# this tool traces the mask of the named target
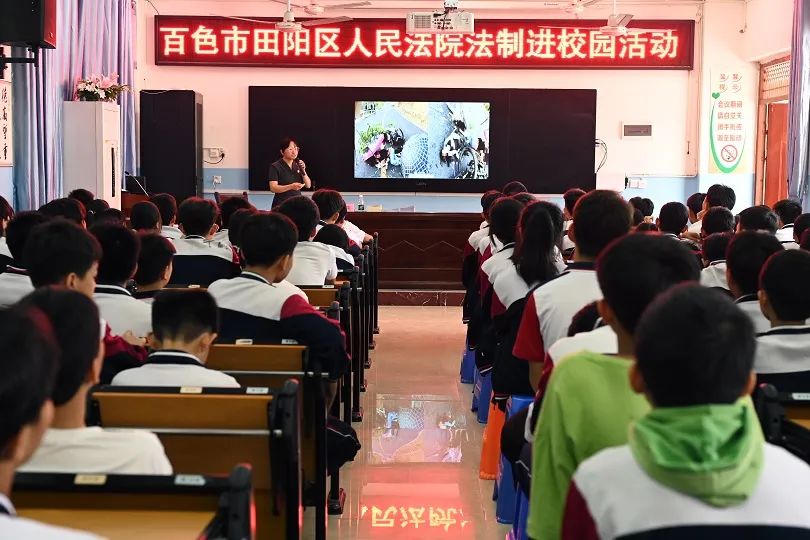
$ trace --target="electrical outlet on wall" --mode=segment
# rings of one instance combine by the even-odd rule
[[[218,185],[222,184],[222,177],[219,175],[214,175],[212,179],[214,185]]]

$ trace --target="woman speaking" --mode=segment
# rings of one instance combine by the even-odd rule
[[[274,209],[288,199],[301,195],[300,190],[304,188],[312,188],[312,183],[306,171],[306,164],[297,158],[300,149],[295,140],[286,136],[279,144],[279,152],[282,157],[270,165],[269,172],[269,188],[275,194],[272,203]]]

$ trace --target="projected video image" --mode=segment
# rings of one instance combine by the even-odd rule
[[[467,102],[407,102],[355,101],[355,150],[354,169],[356,178],[423,178],[446,179],[486,179],[489,175],[490,144],[489,140],[490,104]]]

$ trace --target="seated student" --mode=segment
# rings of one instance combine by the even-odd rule
[[[561,250],[566,259],[573,253],[574,243],[568,236],[567,232],[572,221],[574,208],[577,201],[586,193],[584,190],[577,188],[573,188],[566,191],[563,196],[564,204],[563,212],[564,214],[564,230],[566,234],[563,235]]]
[[[574,314],[587,304],[602,297],[594,269],[594,262],[601,251],[612,241],[627,234],[631,227],[631,206],[615,192],[607,190],[594,190],[581,197],[575,207],[573,221],[568,233],[576,244],[573,261],[559,277],[535,289],[527,299],[513,352],[514,356],[529,362],[532,387],[537,388],[540,381],[547,349],[560,338],[565,336]]]
[[[507,197],[511,197],[513,195],[523,193],[528,193],[527,187],[520,181],[515,180],[507,183],[502,190],[503,195]]]
[[[547,387],[534,434],[530,507],[527,525],[528,536],[538,539],[559,538],[561,521],[571,478],[580,462],[602,449],[627,442],[628,423],[644,415],[649,407],[643,397],[634,393],[630,387],[629,378],[634,356],[633,340],[645,309],[657,296],[676,284],[699,280],[700,270],[697,260],[688,248],[657,235],[628,235],[614,242],[603,251],[597,261],[597,276],[604,299],[599,302],[599,313],[617,335],[618,350],[615,356],[588,351],[582,351],[565,358],[555,366]]]
[[[637,331],[635,343],[636,359],[630,377],[633,390],[645,395],[654,409],[632,424],[626,446],[604,450],[581,463],[573,477],[562,524],[563,540],[589,540],[599,538],[729,538],[768,539],[807,538],[810,534],[810,516],[805,509],[810,493],[810,469],[803,461],[783,449],[764,442],[759,422],[748,397],[755,384],[752,368],[755,347],[753,330],[748,319],[723,295],[706,288],[684,284],[658,299],[645,313]]]
[[[13,260],[6,268],[5,272],[0,275],[0,307],[7,307],[12,305],[34,290],[23,260],[24,248],[31,231],[38,225],[50,219],[38,212],[31,211],[18,213],[9,224],[6,230],[6,237]]]
[[[89,210],[92,202],[96,199],[95,194],[88,190],[81,188],[72,190],[68,195],[68,198],[77,200],[84,206],[86,210]]]
[[[231,219],[235,212],[241,209],[252,209],[255,207],[246,199],[240,196],[232,197],[223,200],[219,207],[221,216],[222,226],[220,230],[214,235],[214,240],[229,244],[229,231]]]
[[[0,335],[0,369],[4,373],[14,373],[13,377],[6,376],[0,379],[0,408],[3,412],[2,429],[0,433],[0,536],[5,539],[72,540],[92,540],[100,537],[49,525],[18,516],[10,499],[15,470],[25,463],[35,451],[55,415],[51,396],[59,360],[59,351],[53,336],[53,329],[44,315],[36,311],[25,311],[14,308],[0,310],[0,327],[4,328]]]
[[[492,205],[497,199],[501,197],[501,193],[495,190],[489,190],[483,194],[480,200],[482,211],[481,216],[483,221],[479,229],[472,232],[468,238],[467,244],[464,247],[463,255],[464,259],[462,265],[462,282],[468,292],[473,285],[478,274],[479,260],[479,255],[478,248],[482,239],[489,235],[489,213]]]
[[[770,322],[772,328],[758,335],[754,368],[758,376],[758,384],[766,383],[772,384],[781,392],[806,392],[810,387],[810,327],[806,324],[810,316],[810,283],[807,278],[810,274],[810,253],[802,250],[786,250],[772,255],[765,264],[760,275],[759,301],[762,312]]]
[[[120,386],[239,387],[239,383],[232,377],[219,371],[206,368],[205,363],[217,336],[218,322],[217,304],[208,292],[200,290],[174,290],[168,289],[160,292],[155,298],[152,307],[152,323],[154,330],[153,349],[143,366],[123,371],[116,375],[111,384]]]
[[[644,222],[644,217],[643,213],[640,209],[636,208],[632,208],[632,216],[633,230]]]
[[[140,234],[141,249],[136,272],[134,278],[137,289],[133,296],[137,299],[151,305],[154,296],[162,290],[169,283],[173,268],[172,262],[176,250],[172,242],[158,233]]]
[[[798,249],[799,247],[793,236],[794,227],[794,223],[798,217],[802,214],[802,208],[800,202],[790,199],[783,199],[774,204],[773,210],[778,217],[778,228],[776,235],[786,249]]]
[[[703,216],[701,223],[701,227],[700,236],[701,240],[713,234],[731,232],[735,232],[736,224],[734,216],[731,211],[723,207],[715,207],[708,210]]]
[[[691,240],[680,237],[688,228],[689,212],[688,208],[680,202],[670,202],[663,205],[660,210],[656,223],[663,235],[673,238],[685,243],[691,249],[696,252],[700,252],[700,246]]]
[[[151,331],[151,309],[149,305],[135,299],[126,287],[136,272],[140,250],[140,239],[136,233],[122,224],[102,223],[93,225],[91,232],[97,239],[102,250],[102,256],[98,266],[95,291],[93,297],[103,317],[110,326],[113,333],[121,335],[129,331],[138,337],[146,338]]]
[[[660,232],[658,226],[653,223],[643,222],[634,227],[634,232],[641,233],[656,233]]]
[[[347,217],[347,208],[345,202],[343,203],[338,219],[335,224],[341,226],[347,233],[350,239],[358,248],[358,253],[356,254],[351,251],[349,252],[358,256],[360,249],[359,247],[372,241],[373,237],[348,220]]]
[[[92,300],[96,284],[96,276],[101,255],[101,248],[95,237],[85,230],[74,224],[62,219],[55,219],[39,225],[32,230],[26,243],[23,258],[25,266],[29,273],[33,286],[37,288],[50,285],[56,285],[79,291]],[[144,341],[129,331],[120,336],[112,333],[109,324],[105,323],[105,359],[101,374],[101,382],[106,385],[119,370],[140,365],[146,358],[146,349],[142,347]]]
[[[50,218],[55,218],[60,217],[73,222],[86,229],[87,223],[87,212],[84,206],[77,199],[63,198],[53,200],[41,206],[38,211],[42,214]]]
[[[745,231],[736,235],[730,243],[726,253],[726,273],[728,285],[738,307],[750,317],[757,333],[765,332],[770,328],[770,324],[761,311],[757,294],[759,290],[759,277],[762,267],[771,255],[783,250],[781,243],[773,235],[751,231]]]
[[[640,211],[643,217],[643,222],[651,222],[654,211],[655,206],[652,200],[648,198],[637,197],[632,198],[628,201],[634,208]]]
[[[491,304],[485,300],[498,273],[513,265],[511,260],[514,250],[518,224],[520,220],[521,213],[526,206],[514,198],[500,197],[492,206],[490,210],[490,223],[489,232],[494,244],[496,239],[499,246],[486,261],[481,264],[481,287],[480,294],[486,310],[490,310]]]
[[[528,193],[517,193],[509,197],[515,200],[526,206],[538,201],[532,194]]]
[[[295,197],[281,204],[276,210],[291,219],[297,228],[298,236],[298,241],[293,255],[292,268],[286,278],[291,284],[303,286],[321,286],[327,283],[332,283],[337,276],[338,272],[336,261],[334,256],[328,247],[318,242],[312,242],[319,219],[318,207],[307,197]]]
[[[731,211],[736,203],[736,195],[733,189],[727,186],[719,184],[715,184],[708,189],[702,205],[702,209],[697,216],[698,220],[692,223],[687,232],[692,234],[692,238],[696,240],[702,229],[702,220],[705,214],[712,208],[719,207],[723,207]],[[722,231],[713,231],[717,233]]]
[[[103,199],[95,199],[89,203],[86,209],[87,211],[86,225],[89,229],[96,221],[98,217],[99,219],[110,207],[108,202]]]
[[[689,225],[699,221],[698,214],[702,211],[703,202],[706,196],[705,193],[698,192],[691,195],[687,200],[686,205],[688,209],[689,213]]]
[[[239,248],[240,244],[240,234],[242,225],[247,218],[260,212],[254,208],[248,209],[239,209],[230,217],[228,232],[228,240],[232,247]]]
[[[775,235],[778,228],[778,217],[767,205],[759,205],[747,208],[739,213],[739,220],[737,226],[737,232],[746,230],[763,232]]]
[[[114,208],[108,208],[95,216],[91,225],[102,224],[126,225],[126,216],[121,210]]]
[[[797,243],[801,243],[803,236],[804,232],[810,228],[810,213],[806,213],[800,215],[794,222],[794,226],[793,230],[794,240]]]
[[[717,287],[725,290],[729,290],[726,274],[727,273],[726,254],[728,246],[734,237],[733,233],[728,232],[724,233],[715,233],[710,235],[703,240],[702,249],[703,261],[705,266],[702,271],[700,281],[701,285],[708,287]]]
[[[141,201],[132,206],[130,217],[130,224],[132,229],[140,233],[151,233],[153,232],[160,233],[162,229],[162,224],[160,211],[154,203],[147,201]]]
[[[12,262],[12,255],[6,241],[6,232],[8,224],[14,216],[14,212],[12,207],[4,197],[0,196],[0,272],[4,271],[6,266]]]
[[[50,320],[61,352],[56,382],[51,395],[55,408],[53,421],[35,454],[20,470],[26,472],[86,473],[95,474],[143,474],[172,475],[172,469],[159,440],[152,432],[138,430],[106,430],[99,427],[89,427],[84,423],[90,389],[98,383],[104,355],[103,334],[98,309],[91,300],[78,292],[57,287],[42,287],[21,301],[20,307],[38,309]]]
[[[213,201],[195,197],[187,198],[180,206],[178,216],[180,228],[184,234],[183,238],[173,240],[177,251],[173,260],[173,271],[171,283],[187,285],[195,284],[205,287],[218,279],[227,279],[239,274],[240,268],[232,247],[221,242],[212,240],[217,230],[216,222],[219,209]]]
[[[349,239],[347,234],[340,226],[333,224],[329,224],[321,227],[319,231],[312,241],[320,243],[328,247],[333,254],[339,271],[345,271],[354,269],[355,265],[354,257],[347,252],[349,248]]]
[[[149,200],[158,207],[161,217],[162,228],[160,232],[164,236],[172,240],[180,239],[183,235],[182,231],[176,226],[178,209],[175,197],[167,193],[153,194]]]
[[[313,193],[311,198],[317,207],[319,212],[320,219],[316,228],[316,233],[320,231],[320,228],[328,224],[336,224],[340,217],[340,213],[342,208],[345,203],[342,196],[338,191],[330,189],[318,189]]]

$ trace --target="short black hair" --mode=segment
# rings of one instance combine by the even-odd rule
[[[711,404],[733,404],[740,398],[747,386],[753,365],[755,350],[755,336],[753,324],[748,316],[737,307],[727,295],[714,289],[685,283],[676,287],[656,299],[645,312],[635,334],[635,350],[636,364],[655,407],[681,407]]]
[[[763,266],[771,255],[783,250],[781,243],[774,235],[752,231],[744,231],[739,233],[731,240],[726,253],[727,270],[744,295],[757,293],[759,286],[759,275]]]
[[[103,284],[113,284],[117,285],[125,283],[133,277],[137,267],[141,247],[139,237],[135,232],[120,224],[110,223],[100,223],[93,226],[89,231],[97,238],[102,250],[102,257],[99,263],[97,281]]]
[[[278,212],[290,218],[296,226],[298,235],[298,241],[307,241],[313,236],[320,217],[317,207],[313,201],[306,197],[294,197],[282,203],[276,210]]]
[[[137,270],[134,277],[136,283],[142,286],[151,284],[157,282],[160,278],[165,270],[171,263],[176,250],[173,243],[168,239],[157,233],[142,233],[139,237],[141,246],[140,253],[138,260]]]
[[[339,213],[338,219],[337,219],[336,223],[342,223],[345,221],[348,211],[346,203],[344,202]]]
[[[314,241],[337,247],[347,252],[349,248],[349,237],[343,228],[335,224],[328,224],[323,226],[315,236]]]
[[[86,230],[67,220],[58,218],[39,225],[32,230],[26,243],[23,254],[23,263],[28,272],[34,287],[58,284],[72,272],[82,277],[91,269],[92,265],[100,260],[102,255],[101,247],[95,237]]]
[[[736,202],[736,195],[734,190],[728,186],[720,184],[714,184],[707,190],[706,197],[709,208],[720,206],[732,210]]]
[[[62,406],[74,397],[85,380],[94,360],[98,354],[102,337],[99,310],[94,301],[80,292],[60,287],[51,286],[39,288],[20,301],[20,307],[37,308],[49,319],[58,345],[61,351],[61,358],[52,397],[55,406]]]
[[[235,197],[229,197],[222,202],[219,207],[222,221],[222,227],[227,229],[229,226],[231,218],[235,212],[241,209],[247,209],[254,208],[252,204],[246,199],[240,196]]]
[[[655,297],[676,284],[687,281],[699,281],[701,270],[696,258],[690,249],[681,243],[657,234],[635,234],[622,237],[614,241],[603,251],[597,260],[596,273],[603,296],[624,329],[630,333],[634,333],[644,310],[652,302]]]
[[[104,212],[110,208],[109,203],[103,199],[95,199],[88,204],[86,208],[86,223],[88,227],[95,223],[97,219],[101,217],[104,213]]]
[[[537,200],[532,194],[528,193],[517,193],[509,197],[519,202],[525,206],[529,205],[537,201]]]
[[[498,240],[504,244],[513,243],[516,238],[518,225],[521,213],[524,208],[524,204],[510,197],[501,197],[494,203],[490,209],[489,231],[491,236],[497,237]]]
[[[614,240],[628,233],[632,226],[632,218],[631,207],[616,191],[606,190],[594,190],[580,197],[574,209],[573,220],[574,234],[576,246],[579,253],[587,257],[597,257],[605,247]]]
[[[644,217],[643,212],[637,208],[631,207],[632,213],[632,222],[633,226],[637,226],[643,223]]]
[[[200,236],[204,236],[208,235],[212,227],[216,222],[219,214],[219,210],[215,202],[210,200],[198,197],[189,197],[179,206],[177,222],[183,227],[184,235],[189,236],[193,235]]]
[[[489,213],[492,205],[496,200],[502,196],[502,193],[496,190],[489,190],[482,195],[480,202],[482,208],[482,212],[485,218],[488,219]]]
[[[137,231],[143,230],[147,231],[160,229],[162,224],[160,211],[154,203],[147,201],[142,201],[137,203],[131,208],[130,221],[131,227]]]
[[[698,214],[702,209],[703,204],[706,194],[701,192],[698,192],[691,195],[687,200],[686,205],[689,210],[691,210],[694,214]]]
[[[93,225],[100,224],[107,224],[126,225],[126,216],[121,210],[114,208],[109,208],[96,215],[92,223]]]
[[[648,198],[643,198],[638,196],[630,199],[629,202],[633,207],[641,211],[642,215],[646,217],[652,216],[654,211],[654,204],[652,200]]]
[[[791,199],[784,199],[775,203],[772,210],[776,213],[783,225],[792,225],[798,217],[802,214],[802,206],[798,201]]]
[[[152,326],[155,337],[159,340],[172,339],[190,343],[204,333],[209,332],[214,333],[218,331],[219,324],[217,303],[211,294],[203,290],[182,290],[164,289],[155,296],[152,306]]]
[[[16,264],[23,264],[22,258],[24,253],[25,245],[32,230],[37,226],[50,220],[50,218],[36,211],[19,212],[9,223],[6,230],[7,244],[13,258]]]
[[[502,192],[504,196],[511,196],[518,193],[527,193],[528,191],[527,187],[520,181],[514,180],[516,181],[511,181],[506,184],[503,189]]]
[[[299,146],[296,140],[290,136],[286,136],[281,139],[278,146],[279,152],[282,152],[288,148],[292,144]]]
[[[744,209],[739,215],[739,225],[742,230],[764,231],[774,235],[778,227],[778,217],[767,205],[758,205]]]
[[[586,192],[579,188],[571,188],[566,191],[563,195],[564,205],[565,209],[572,215],[576,203]]]
[[[783,321],[804,321],[810,317],[810,270],[810,253],[803,250],[790,249],[775,253],[768,259],[763,267],[759,277],[760,288],[766,293],[773,309],[778,318]]]
[[[727,250],[730,243],[734,237],[734,233],[728,232],[723,233],[715,233],[708,236],[703,240],[702,246],[703,258],[710,262],[725,260]]]
[[[338,191],[330,189],[318,189],[312,195],[312,200],[317,206],[321,219],[327,219],[335,214],[339,214],[344,202],[342,195]]]
[[[162,224],[168,226],[176,218],[178,210],[176,199],[173,195],[166,193],[160,193],[151,196],[149,200],[157,206],[160,213]]]
[[[65,198],[61,198],[50,201],[39,208],[39,212],[51,218],[61,217],[80,225],[86,223],[87,213],[85,206],[76,199]]]
[[[662,206],[659,212],[659,225],[662,232],[674,234],[678,235],[682,233],[688,222],[689,218],[688,208],[683,204],[679,202],[668,202]]]
[[[295,223],[285,215],[278,212],[271,212],[267,213],[261,213],[248,217],[242,225],[240,249],[246,265],[270,266],[277,262],[283,255],[292,255],[299,238]]]
[[[794,239],[798,242],[802,239],[802,235],[806,230],[810,229],[810,213],[805,213],[798,216],[794,222]]]
[[[725,232],[734,232],[736,227],[736,222],[734,216],[731,211],[724,207],[713,207],[707,211],[702,220],[701,231],[706,235]]]
[[[238,247],[241,243],[240,241],[241,229],[244,222],[249,216],[257,214],[258,210],[254,208],[246,208],[244,209],[239,209],[231,216],[228,229],[228,241],[234,246]]]
[[[3,413],[0,417],[0,456],[5,460],[8,446],[24,427],[38,421],[43,404],[50,399],[59,363],[59,350],[54,338],[52,326],[44,314],[37,310],[27,309],[17,306],[0,311],[0,370],[4,375],[0,380],[0,409]]]
[[[11,205],[4,197],[0,196],[0,220],[11,220],[14,216],[14,211]]]
[[[68,198],[74,199],[78,201],[83,204],[86,209],[89,209],[89,205],[96,199],[95,195],[90,190],[79,188],[75,189],[68,194]]]
[[[647,222],[639,223],[635,228],[634,232],[642,233],[661,232],[656,224]]]

